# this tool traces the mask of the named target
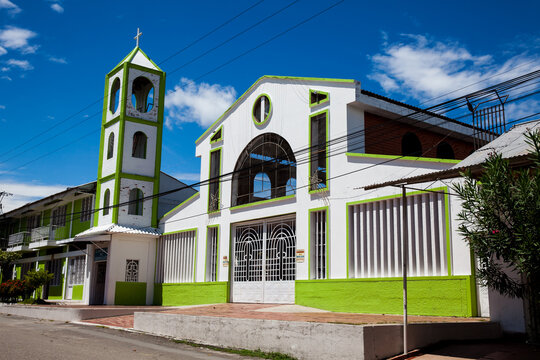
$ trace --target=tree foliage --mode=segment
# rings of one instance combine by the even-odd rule
[[[46,285],[54,279],[54,274],[50,273],[42,268],[38,270],[31,270],[25,275],[25,279],[27,282],[30,288],[34,289],[38,289],[42,286]],[[37,297],[40,298],[42,292],[38,292]]]
[[[477,277],[488,286],[507,296],[524,298],[528,301],[530,310],[540,309],[538,301],[540,295],[540,131],[526,134],[527,143],[531,146],[530,156],[534,166],[518,169],[512,169],[508,160],[496,153],[491,153],[484,165],[484,171],[479,179],[474,179],[469,172],[464,175],[464,184],[455,184],[454,189],[463,201],[462,210],[458,215],[460,222],[459,231],[465,237],[478,260]],[[530,315],[539,316],[534,311]]]
[[[9,252],[1,250],[0,251],[0,266],[2,273],[2,282],[4,282],[11,279],[12,270],[12,266],[15,261],[20,259],[22,255],[18,252]]]

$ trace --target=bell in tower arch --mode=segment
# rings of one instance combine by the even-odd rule
[[[154,86],[150,80],[143,76],[139,76],[133,81],[132,88],[132,100],[133,106],[137,111],[141,113],[145,113],[149,111],[153,108],[154,104]]]

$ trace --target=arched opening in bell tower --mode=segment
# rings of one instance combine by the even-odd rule
[[[109,110],[114,114],[116,113],[119,105],[120,95],[120,79],[116,78],[113,82],[110,93],[110,101]]]
[[[133,81],[132,88],[132,105],[137,111],[141,113],[145,113],[149,111],[153,108],[154,102],[154,87],[151,81],[145,77],[139,76]]]

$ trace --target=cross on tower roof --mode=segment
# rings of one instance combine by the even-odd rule
[[[138,27],[137,30],[137,35],[133,38],[136,39],[136,46],[139,47],[139,39],[142,34],[142,31],[141,33]]]

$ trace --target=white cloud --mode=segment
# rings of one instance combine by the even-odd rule
[[[64,8],[60,5],[58,3],[54,3],[51,5],[51,9],[58,13],[62,13],[64,12]]]
[[[7,80],[8,81],[12,81],[12,78],[8,76],[2,76],[0,79]]]
[[[8,51],[4,48],[0,46],[0,56],[6,54],[7,52]]]
[[[16,27],[12,26],[7,26],[2,30],[0,30],[0,45],[8,49],[15,49],[20,51],[25,54],[31,53],[35,53],[38,47],[37,45],[30,46],[28,41],[38,35],[36,33],[30,30]]]
[[[23,70],[32,70],[33,68],[33,66],[26,60],[21,60],[11,59],[6,62],[9,66],[13,67],[17,67]]]
[[[520,101],[509,104],[505,106],[505,116],[507,122],[520,119],[529,115],[534,114],[540,111],[540,100],[536,99],[528,99]],[[522,121],[532,120],[540,118],[538,115],[535,117],[528,118]]]
[[[51,56],[50,58],[49,56],[49,61],[61,64],[67,64],[67,60],[64,58],[59,58]]]
[[[175,86],[173,90],[168,91],[165,98],[165,107],[168,111],[166,122],[166,126],[171,129],[174,124],[185,122],[197,122],[201,127],[206,127],[212,124],[234,101],[236,97],[236,90],[231,86],[222,86],[218,84],[196,83],[190,79],[182,78],[179,84]]]
[[[199,182],[200,180],[200,174],[198,173],[173,173],[172,176],[182,181],[187,183],[194,182]]]
[[[4,109],[7,107],[4,105],[0,105],[0,109]]]
[[[64,190],[68,187],[67,186],[61,185],[44,185],[32,183],[16,182],[0,182],[0,190],[13,194],[13,196],[5,197],[2,202],[3,206],[3,211],[6,212],[15,209],[28,203]]]
[[[0,9],[7,9],[7,10],[10,15],[14,15],[22,11],[19,7],[10,1],[8,0],[0,0]]]
[[[386,44],[387,39],[383,38],[383,52],[371,57],[374,70],[367,78],[378,82],[385,91],[423,100],[434,97],[451,98],[468,93],[534,70],[540,65],[540,59],[523,54],[511,57],[502,63],[496,63],[492,55],[480,54],[473,54],[460,44],[454,43],[445,43],[431,40],[424,36],[407,34],[402,36],[404,41],[398,43]],[[481,83],[469,86],[460,93],[453,92],[468,85],[476,83],[483,80],[487,80]],[[499,77],[494,75],[508,71]]]

